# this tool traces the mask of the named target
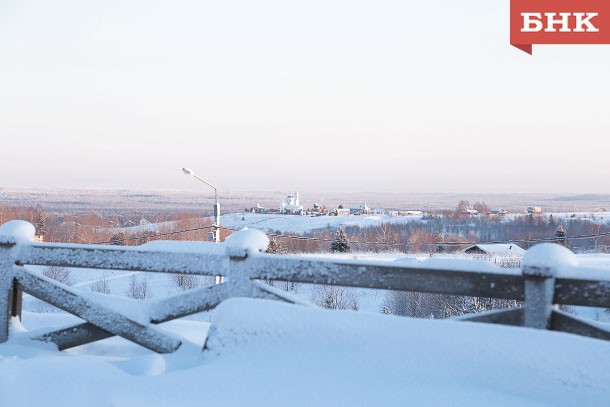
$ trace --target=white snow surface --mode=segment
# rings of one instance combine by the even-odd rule
[[[539,267],[545,267],[549,268],[551,272],[557,275],[565,268],[571,266],[578,266],[578,261],[576,256],[573,252],[561,245],[552,243],[541,243],[530,248],[525,254],[522,259],[522,267],[530,267],[534,266]]]
[[[267,250],[270,241],[265,232],[255,229],[244,228],[228,236],[224,243],[226,248],[227,254],[232,255],[243,255],[247,252],[249,254],[264,252]]]
[[[233,299],[222,303],[214,313],[205,353],[201,351],[209,324],[204,322],[177,320],[161,326],[186,338],[182,347],[174,354],[158,355],[118,338],[113,338],[59,353],[51,345],[28,340],[29,331],[40,328],[50,318],[56,326],[77,320],[65,314],[26,314],[22,324],[13,319],[11,339],[0,347],[0,405],[97,406],[259,406],[301,406],[508,405],[606,405],[610,392],[610,343],[561,333],[455,321],[423,320],[348,311],[330,311],[261,300]]]
[[[35,233],[35,228],[30,222],[19,220],[13,220],[5,223],[0,227],[0,244],[14,244],[18,243],[23,244],[31,243]]]
[[[383,223],[404,223],[421,220],[422,216],[415,215],[411,216],[367,215],[333,216],[322,216],[314,217],[310,216],[267,214],[245,213],[233,213],[221,216],[221,225],[226,227],[233,228],[254,227],[261,230],[300,233],[305,233],[313,230],[329,228],[335,228],[351,226],[358,226],[362,227],[371,226],[377,226]]]

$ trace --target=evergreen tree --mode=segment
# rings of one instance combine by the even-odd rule
[[[268,248],[266,252],[272,254],[287,254],[288,252],[288,248],[286,244],[278,239],[272,239],[274,238],[270,239],[270,240]]]
[[[330,252],[338,252],[345,253],[350,251],[350,245],[348,240],[343,230],[337,230],[335,233],[335,237],[330,246]]]
[[[442,233],[438,231],[434,233],[434,241],[438,244],[436,248],[436,253],[441,253],[445,252],[445,248],[443,244],[444,240],[444,237]]]
[[[567,246],[566,232],[562,225],[560,225],[557,229],[554,235],[554,242],[561,245],[566,246]]]
[[[39,236],[43,236],[47,234],[47,228],[46,215],[41,206],[37,204],[36,211],[36,235]]]
[[[555,219],[551,213],[549,216],[549,225],[554,226],[556,225],[556,223]]]
[[[123,232],[118,232],[114,234],[113,234],[111,238],[111,244],[114,245],[124,245],[126,244],[125,240],[126,238],[126,234]]]

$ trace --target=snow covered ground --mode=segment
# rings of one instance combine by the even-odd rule
[[[205,352],[201,351],[210,324],[203,322],[178,320],[162,325],[163,329],[187,338],[182,347],[174,354],[158,355],[118,338],[113,338],[59,353],[49,345],[29,340],[27,330],[34,330],[53,319],[53,324],[64,325],[74,319],[66,314],[26,314],[22,325],[14,321],[11,339],[0,347],[0,405],[101,406],[212,406],[275,405],[308,406],[501,405],[606,405],[610,395],[610,343],[566,334],[518,328],[452,321],[423,320],[347,311],[330,311],[259,300],[233,299],[222,303],[214,314]]]
[[[610,395],[610,342],[559,333],[447,320],[424,320],[384,315],[379,312],[386,293],[381,290],[358,290],[361,312],[324,310],[261,300],[233,299],[224,302],[216,310],[160,325],[161,329],[183,338],[183,346],[173,354],[159,355],[117,337],[60,352],[48,344],[29,340],[34,333],[72,324],[79,319],[63,312],[48,312],[36,299],[25,296],[23,322],[13,319],[10,340],[0,346],[0,405],[149,406],[334,405],[366,406],[377,405],[606,405]],[[107,279],[112,295],[125,296],[134,278],[146,279],[152,297],[166,296],[178,290],[172,277],[164,274],[111,272],[96,270],[73,270],[70,276],[78,289],[89,291],[96,281]],[[610,255],[577,255],[580,265],[610,271]],[[368,260],[396,261],[405,254],[359,254],[332,256]],[[300,285],[298,294],[311,301],[312,286]],[[425,260],[429,255],[411,256],[409,261]]]
[[[245,227],[253,227],[265,231],[277,231],[286,232],[303,233],[318,229],[345,227],[348,226],[358,226],[362,227],[379,225],[383,223],[403,223],[422,220],[422,215],[404,216],[374,215],[352,215],[344,217],[338,216],[323,216],[317,217],[305,216],[270,214],[238,213],[234,213],[221,216],[221,225],[231,228],[238,229]]]

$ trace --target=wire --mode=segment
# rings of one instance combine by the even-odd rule
[[[182,230],[175,231],[150,235],[139,236],[121,239],[117,239],[108,241],[93,243],[92,244],[102,245],[107,244],[113,244],[117,242],[122,242],[138,240],[143,240],[179,234],[208,229],[213,228],[210,226],[203,227],[199,227]]]

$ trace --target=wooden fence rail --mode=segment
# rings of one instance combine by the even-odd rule
[[[226,299],[233,297],[267,298],[301,304],[303,301],[262,282],[270,280],[345,286],[515,300],[524,302],[523,307],[462,316],[460,320],[503,324],[569,332],[601,339],[610,339],[610,330],[561,311],[554,305],[561,304],[610,308],[610,277],[600,276],[600,270],[589,270],[576,266],[573,253],[561,246],[550,244],[535,245],[524,256],[521,270],[503,269],[489,263],[457,260],[440,264],[430,261],[411,263],[347,260],[264,254],[268,240],[261,231],[251,230],[238,231],[223,244],[203,242],[194,247],[192,242],[155,242],[136,247],[119,247],[31,242],[34,226],[24,221],[12,221],[0,227],[0,344],[8,339],[9,319],[20,315],[22,291],[79,317],[87,322],[38,335],[35,339],[53,342],[62,350],[117,335],[160,353],[174,352],[181,344],[181,340],[155,328],[156,324],[211,309]],[[225,277],[224,284],[195,289],[159,300],[149,300],[147,321],[137,321],[127,315],[98,303],[90,296],[29,270],[29,265],[172,273]]]

